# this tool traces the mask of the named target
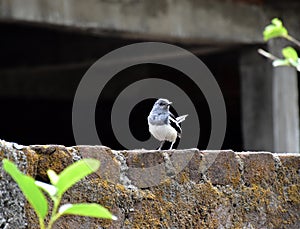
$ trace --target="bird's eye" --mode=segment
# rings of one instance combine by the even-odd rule
[[[158,104],[161,106],[165,105],[161,102],[161,103]]]

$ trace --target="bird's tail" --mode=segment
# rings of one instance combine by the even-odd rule
[[[183,115],[176,118],[176,121],[179,123],[183,122],[188,115],[188,114],[184,115]]]

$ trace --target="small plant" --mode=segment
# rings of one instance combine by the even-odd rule
[[[108,210],[99,204],[91,203],[70,204],[66,204],[59,207],[62,196],[70,187],[86,176],[97,171],[100,165],[100,161],[93,159],[84,159],[74,163],[61,172],[58,176],[53,170],[48,170],[47,173],[50,180],[51,184],[43,183],[45,182],[35,181],[32,177],[25,175],[19,171],[15,164],[6,159],[3,159],[3,169],[16,181],[24,195],[35,211],[39,219],[40,228],[43,229],[47,228],[48,229],[52,228],[53,223],[60,217],[64,215],[75,215],[92,217],[110,219],[116,220],[116,217],[111,214]],[[48,203],[41,189],[49,195],[53,202],[53,207],[51,216],[47,227],[45,227],[45,218],[48,213]]]
[[[293,47],[290,46],[283,48],[281,52],[284,58],[283,59],[275,56],[272,54],[262,49],[259,49],[258,52],[262,55],[274,61],[272,63],[274,67],[283,66],[290,66],[295,67],[299,72],[300,70],[300,60],[298,56],[297,52]],[[289,35],[288,31],[283,25],[282,21],[277,18],[273,18],[275,19],[272,19],[272,24],[266,26],[263,32],[264,40],[267,41],[274,38],[282,38],[286,39],[291,42],[300,47],[300,42],[290,35]]]

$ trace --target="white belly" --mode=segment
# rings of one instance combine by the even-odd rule
[[[177,137],[177,132],[174,128],[169,125],[149,125],[149,130],[150,132],[157,140],[162,141],[166,141],[175,142],[175,141]]]

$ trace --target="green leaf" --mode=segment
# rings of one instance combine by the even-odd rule
[[[100,165],[99,161],[95,159],[84,159],[79,161],[78,161],[68,167],[61,172],[58,177],[58,180],[55,186],[57,187],[58,191],[58,195],[60,196],[68,189],[77,182],[86,176],[92,173],[97,171]]]
[[[271,39],[271,38],[282,37],[286,37],[288,35],[288,31],[287,30],[283,25],[282,21],[277,18],[275,18],[272,20],[272,24],[266,26],[263,32],[264,40],[267,41]]]
[[[281,20],[277,18],[273,18],[272,20],[272,24],[278,27],[282,27],[283,25],[282,21]]]
[[[282,48],[282,53],[285,58],[289,60],[298,61],[298,56],[297,51],[293,48],[289,46],[287,48],[286,46],[283,50]]]
[[[60,207],[59,212],[62,215],[70,214],[75,215],[93,217],[100,218],[111,219],[116,220],[117,218],[110,213],[107,209],[102,206],[98,204],[92,203],[93,204],[86,203],[82,203],[80,204],[66,204]]]
[[[35,184],[40,188],[49,194],[50,197],[54,197],[57,192],[57,188],[54,186],[43,182],[37,181],[35,181]]]
[[[48,170],[47,173],[50,180],[51,184],[56,185],[58,181],[59,178],[55,171],[51,170]]]
[[[12,176],[12,177],[18,185],[26,198],[36,212],[39,218],[44,219],[47,213],[48,209],[48,204],[44,195],[40,189],[35,185],[35,180],[31,177],[23,174],[18,170],[17,166],[13,164],[13,163],[6,159],[3,159],[3,167],[6,172]]]

